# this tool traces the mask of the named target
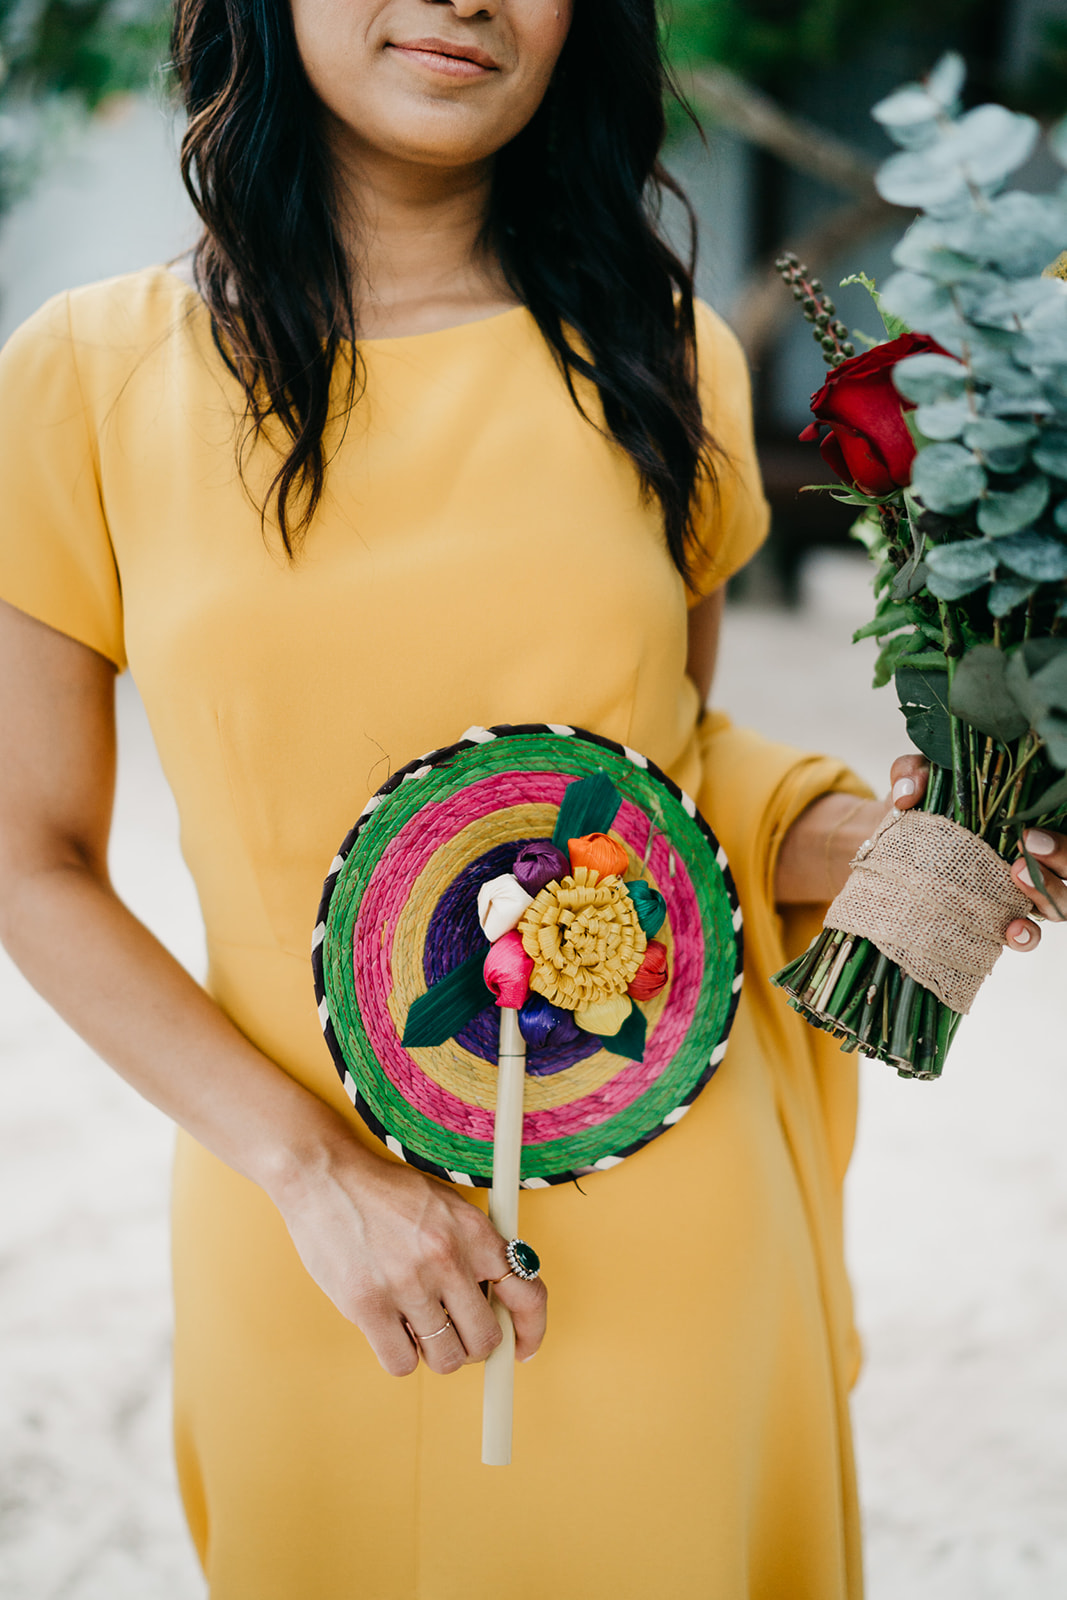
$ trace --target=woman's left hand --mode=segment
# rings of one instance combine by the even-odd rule
[[[776,871],[775,896],[777,904],[812,903],[833,898],[845,884],[851,860],[891,807],[904,811],[920,805],[926,792],[930,764],[923,756],[913,753],[896,758],[890,772],[890,792],[884,801],[860,801],[845,793],[826,794],[814,802],[795,822],[782,843]],[[1021,890],[1033,901],[1036,910],[1050,920],[1067,920],[1067,837],[1029,829],[1025,836],[1029,853],[1042,864],[1042,885],[1033,888],[1022,854],[1012,866],[1012,875]],[[1005,946],[1023,953],[1036,949],[1042,935],[1036,922],[1020,917],[1007,925]]]

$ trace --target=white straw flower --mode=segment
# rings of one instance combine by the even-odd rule
[[[526,910],[532,903],[532,898],[522,887],[513,874],[508,873],[487,881],[479,889],[477,901],[479,921],[483,930],[490,942],[494,942],[506,933],[515,929]]]

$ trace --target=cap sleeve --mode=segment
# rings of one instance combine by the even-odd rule
[[[0,481],[3,485],[4,514],[0,522],[0,598],[102,654],[121,670],[126,665],[120,580],[103,507],[95,439],[77,371],[68,295],[53,299],[16,331],[0,353]]]
[[[705,423],[715,444],[715,483],[709,483],[702,492],[695,523],[696,542],[693,554],[690,604],[695,604],[739,570],[763,543],[769,527],[770,511],[764,496],[754,441],[750,380],[746,360],[736,335],[705,303],[696,302],[698,382]]]

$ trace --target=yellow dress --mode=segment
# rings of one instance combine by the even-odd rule
[[[251,497],[234,470],[236,387],[220,364],[199,297],[161,267],[54,299],[12,338],[0,359],[0,595],[134,672],[181,815],[182,843],[207,922],[210,991],[243,1031],[288,1072],[351,1118],[316,1017],[308,947],[322,881],[338,843],[387,772],[480,722],[576,723],[646,752],[696,797],[728,851],[745,910],[747,982],[726,1060],[685,1120],[614,1170],[574,1185],[523,1193],[521,1231],[540,1251],[551,1290],[550,1332],[536,1361],[518,1369],[514,1466],[480,1466],[481,1369],[392,1380],[306,1273],[265,1194],[179,1134],[174,1189],[176,1447],[186,1510],[216,1600],[857,1600],[861,1585],[847,1399],[856,1350],[841,1242],[840,1188],[852,1138],[855,1079],[850,1063],[797,1021],[764,979],[810,932],[811,917],[777,918],[769,895],[776,845],[798,811],[831,787],[862,791],[845,769],[700,716],[697,691],[684,674],[686,595],[627,457],[577,413],[532,319],[523,308],[450,330],[362,345],[368,385],[331,464],[324,506],[297,562],[288,563],[253,501],[274,467],[265,447],[251,456]],[[745,363],[723,323],[700,308],[700,370],[706,415],[724,448],[719,496],[704,512],[701,589],[719,585],[761,541],[767,518],[754,464]]]

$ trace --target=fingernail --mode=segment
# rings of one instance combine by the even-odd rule
[[[1055,849],[1055,840],[1048,834],[1041,830],[1026,830],[1024,837],[1025,842],[1029,850],[1035,855],[1050,855]]]
[[[1019,870],[1018,875],[1018,882],[1032,888],[1035,886],[1027,866],[1023,865]]]
[[[536,1350],[532,1354],[525,1358],[522,1358],[521,1364],[527,1364],[534,1359],[538,1353]]]
[[[894,804],[902,798],[914,794],[916,790],[916,783],[910,778],[901,778],[893,785],[892,796]]]
[[[1031,941],[1031,933],[1029,929],[1023,928],[1012,936],[1013,940],[1016,944],[1025,945]]]

